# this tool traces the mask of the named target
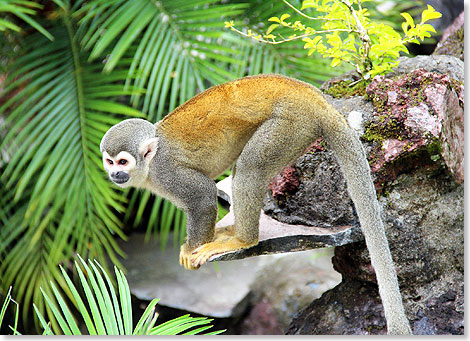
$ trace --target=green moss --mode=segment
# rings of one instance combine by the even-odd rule
[[[353,82],[349,80],[337,81],[339,82],[332,83],[326,91],[326,93],[330,95],[335,98],[345,98],[355,96],[366,96],[366,88],[370,81],[362,80],[358,82]]]
[[[405,144],[403,147],[403,151],[408,152],[406,151],[410,150],[413,145],[414,144],[410,141],[406,143]]]
[[[428,153],[433,161],[437,161],[441,157],[442,153],[442,146],[440,141],[438,138],[434,138],[434,140],[433,142],[426,145],[426,148]]]
[[[381,115],[376,118],[379,123],[372,122],[368,124],[362,137],[364,139],[371,142],[375,141],[380,143],[387,139],[394,138],[399,140],[403,140],[402,128],[400,124],[393,118],[388,117],[385,113]]]

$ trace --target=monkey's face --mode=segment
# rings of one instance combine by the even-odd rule
[[[148,177],[150,164],[157,150],[157,139],[155,136],[155,126],[151,123],[145,120],[139,119],[127,119],[115,125],[109,129],[103,137],[100,144],[100,150],[103,156],[103,165],[108,174],[111,181],[120,187],[143,187]]]
[[[120,187],[126,187],[133,186],[133,181],[130,180],[134,178],[132,174],[136,167],[137,163],[136,159],[129,153],[125,151],[122,151],[113,157],[109,155],[105,150],[103,153],[103,164],[105,169],[108,173],[110,180]]]
[[[104,168],[108,173],[110,181],[123,188],[130,187],[142,187],[147,179],[149,171],[150,163],[156,153],[157,143],[157,138],[148,138],[140,144],[137,155],[134,155],[126,151],[121,151],[112,157],[106,150],[102,151]]]

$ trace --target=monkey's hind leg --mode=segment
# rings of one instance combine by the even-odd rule
[[[209,258],[215,255],[231,251],[235,251],[257,245],[259,236],[259,216],[269,180],[279,171],[302,153],[312,140],[311,131],[304,131],[292,142],[291,131],[302,131],[302,125],[294,120],[287,120],[278,116],[272,118],[261,125],[245,146],[236,164],[236,173],[232,182],[233,207],[235,218],[235,230],[233,234],[217,234],[215,240],[199,247],[194,251],[191,259],[193,266],[199,266],[206,263]]]

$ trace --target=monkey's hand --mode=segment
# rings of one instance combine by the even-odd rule
[[[215,255],[221,254],[226,252],[235,251],[253,246],[257,244],[257,242],[249,244],[244,242],[240,240],[234,236],[230,236],[224,233],[219,234],[221,235],[217,235],[214,241],[203,245],[197,248],[192,252],[191,261],[192,266],[198,268],[202,265],[206,263],[209,258]]]
[[[185,243],[181,246],[180,251],[179,259],[180,265],[184,266],[185,269],[190,270],[196,270],[201,266],[193,266],[191,259],[193,249],[191,249],[187,243]]]

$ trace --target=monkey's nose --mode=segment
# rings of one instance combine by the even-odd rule
[[[113,182],[121,184],[126,182],[129,180],[129,176],[126,172],[120,171],[116,172],[112,172],[110,175],[111,178]]]

